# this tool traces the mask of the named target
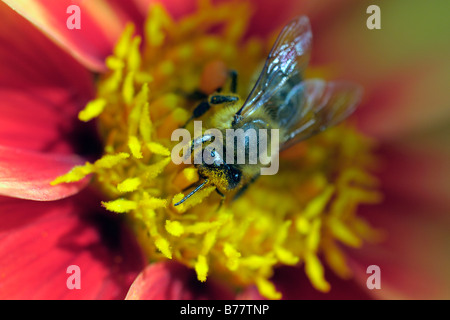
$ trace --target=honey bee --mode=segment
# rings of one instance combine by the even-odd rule
[[[309,62],[312,42],[312,35],[309,19],[305,16],[299,16],[286,25],[281,31],[266,60],[263,68],[253,88],[243,103],[237,95],[232,93],[227,95],[217,92],[211,95],[196,107],[190,120],[200,117],[214,105],[226,104],[211,118],[211,124],[223,133],[228,129],[241,129],[245,132],[253,130],[259,133],[259,129],[279,129],[279,152],[320,132],[331,126],[338,124],[353,112],[362,95],[362,88],[357,84],[341,81],[326,81],[319,79],[304,79],[303,74]],[[214,185],[224,200],[224,194],[231,191],[236,191],[234,198],[239,197],[260,175],[261,163],[245,164],[227,163],[225,153],[221,154],[213,150],[210,154],[212,161],[196,164],[199,176],[204,180],[180,201],[173,205],[177,206],[207,185]],[[205,150],[205,144],[214,141],[214,136],[206,134],[192,141],[192,145],[201,145],[201,151]],[[245,137],[238,142],[248,156],[251,146],[249,140]],[[232,92],[236,89],[237,73],[230,72]],[[237,152],[235,147],[231,158],[237,158]]]

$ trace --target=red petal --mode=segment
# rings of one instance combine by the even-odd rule
[[[83,159],[73,156],[66,156],[51,154],[43,154],[0,146],[0,194],[12,197],[35,200],[54,200],[63,198],[72,195],[76,193],[87,185],[88,179],[86,178],[78,182],[60,184],[52,187],[49,183],[57,177],[66,173],[75,166],[83,163]]]
[[[197,1],[181,0],[133,0],[140,11],[146,15],[152,3],[157,3],[157,2],[161,3],[168,12],[176,19],[178,19],[190,13],[196,12],[197,5]]]
[[[180,264],[173,262],[160,262],[149,265],[140,273],[131,286],[126,298],[130,300],[179,300],[202,299],[232,299],[233,295],[228,288],[215,283],[213,279],[208,279],[205,284],[198,281],[194,271]]]
[[[84,1],[80,3],[75,3],[70,0],[61,0],[57,1],[49,0],[37,0],[32,2],[24,0],[5,0],[3,1],[35,25],[51,39],[85,65],[92,70],[101,71],[105,70],[104,60],[112,51],[112,49],[123,30],[126,23],[130,21],[136,23],[138,28],[142,25],[143,18],[131,2],[118,0],[108,1],[104,0],[88,1]],[[81,29],[69,29],[67,25],[67,20],[73,15],[72,11],[67,12],[68,7],[75,4],[80,8],[80,19]]]
[[[144,260],[134,240],[120,224],[119,218],[100,211],[99,201],[91,192],[84,193],[64,200],[49,202],[36,202],[11,198],[0,197],[0,220],[2,221],[0,229],[0,299],[123,299],[132,281],[143,266]],[[67,273],[67,268],[72,264],[80,267],[80,279],[81,289],[68,289],[66,282],[73,273]]]
[[[94,94],[92,75],[83,67],[71,57],[62,51],[24,19],[0,1],[0,18],[3,26],[0,30],[0,59],[2,63],[0,67],[0,145],[30,150],[64,153],[71,153],[79,151],[71,141],[79,138],[78,128],[80,123],[77,118],[77,113]]]
[[[277,28],[281,28],[291,19],[297,15],[302,14],[307,14],[306,10],[313,9],[306,1],[280,0],[276,1],[270,0],[254,0],[249,2],[254,10],[249,27],[249,35],[254,36],[266,36],[276,31]],[[193,0],[189,1],[183,0],[134,0],[141,12],[147,13],[151,3],[160,2],[175,19],[181,18],[196,11],[198,7],[197,2]],[[231,2],[228,0],[213,0],[212,3]],[[320,10],[327,8],[328,10],[330,6],[321,6]],[[276,15],[272,14],[276,11]]]

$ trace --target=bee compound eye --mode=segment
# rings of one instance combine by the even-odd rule
[[[239,184],[241,181],[241,173],[239,169],[231,168],[227,167],[227,173],[226,171],[228,184],[228,189],[231,190],[235,189]]]

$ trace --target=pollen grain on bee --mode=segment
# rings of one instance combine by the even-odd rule
[[[205,164],[213,166],[230,165],[246,165],[244,164],[259,166],[261,175],[273,175],[277,173],[279,168],[279,129],[264,129],[246,128],[245,130],[241,128],[235,129],[232,128],[226,129],[209,128],[203,132],[202,125],[202,121],[194,121],[194,138],[192,139],[191,132],[184,128],[175,129],[172,133],[171,137],[171,141],[180,141],[172,148],[171,155],[171,159],[174,164],[192,164],[192,157],[194,165]],[[270,143],[270,150],[267,148]]]

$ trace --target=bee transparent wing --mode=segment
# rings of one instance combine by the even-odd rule
[[[235,122],[250,115],[257,109],[263,106],[267,107],[268,100],[279,100],[285,93],[282,91],[292,87],[292,84],[296,84],[300,82],[302,78],[302,73],[308,64],[311,50],[312,35],[309,20],[306,16],[300,16],[289,23],[284,27],[277,39],[266,61],[263,69],[256,83],[243,106],[235,115]]]
[[[294,86],[287,97],[284,105],[297,105],[296,111],[291,113],[287,123],[283,126],[287,131],[280,143],[280,150],[285,149],[322,131],[329,127],[337,124],[345,119],[354,111],[362,96],[362,87],[354,83],[342,81],[333,81],[329,82],[319,79],[308,79]],[[282,117],[278,121],[283,122]]]

